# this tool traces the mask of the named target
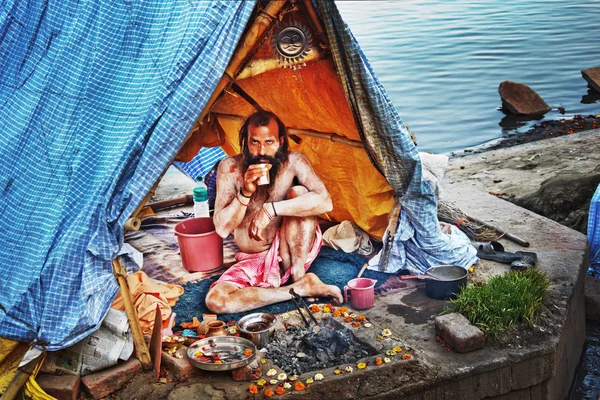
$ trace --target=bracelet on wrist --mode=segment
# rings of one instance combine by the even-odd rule
[[[267,205],[269,203],[264,203],[263,206],[263,210],[269,219],[269,220],[273,220],[274,218],[275,217],[271,215],[268,210]]]
[[[242,205],[247,207],[248,206],[250,201],[249,198],[245,198],[238,194],[237,196],[236,194],[236,198]]]
[[[272,208],[273,208],[273,212],[275,217],[278,217],[277,211],[276,211],[274,203],[275,202],[271,202]]]
[[[250,196],[246,196],[243,192],[243,190],[241,187],[240,190],[239,194],[243,197],[249,199],[251,198],[251,194]]]

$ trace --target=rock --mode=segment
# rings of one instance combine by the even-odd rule
[[[532,115],[532,116],[545,114],[552,109],[537,93],[526,85],[510,81],[503,81],[499,87],[499,93],[502,100],[503,108],[513,114]]]
[[[473,325],[460,313],[453,313],[435,317],[435,324],[436,332],[456,351],[460,353],[464,353],[473,351],[483,347],[485,340],[483,332],[478,328]]]
[[[587,319],[596,320],[600,320],[600,279],[594,277],[586,274],[585,279],[585,310]]]
[[[600,173],[594,173],[574,171],[562,171],[555,176],[542,182],[539,190],[531,194],[515,198],[513,202],[522,207],[558,222],[582,233],[587,234],[587,218],[591,200],[596,189],[600,182]]]
[[[583,77],[587,82],[589,86],[597,92],[600,93],[600,67],[594,67],[581,71]]]

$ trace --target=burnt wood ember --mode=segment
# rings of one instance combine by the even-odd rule
[[[316,326],[309,328],[298,326],[289,326],[285,332],[275,332],[273,339],[266,347],[268,357],[279,367],[289,374],[301,374],[305,372],[319,370],[344,364],[354,364],[359,360],[373,354],[368,347],[357,340],[348,328],[342,327],[330,317]]]

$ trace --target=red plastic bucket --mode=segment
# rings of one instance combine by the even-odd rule
[[[214,270],[220,267],[223,262],[223,239],[216,233],[212,218],[193,218],[177,223],[174,228],[174,233],[178,240],[183,267],[190,272],[205,272]]]

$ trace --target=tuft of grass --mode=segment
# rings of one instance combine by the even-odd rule
[[[524,271],[511,271],[501,276],[492,277],[485,284],[477,285],[469,285],[462,290],[455,300],[451,301],[453,310],[462,314],[473,324],[482,330],[486,336],[496,337],[508,327],[514,324],[526,322],[532,327],[534,319],[541,309],[544,296],[549,288],[550,282],[544,273],[535,269],[529,269]]]

